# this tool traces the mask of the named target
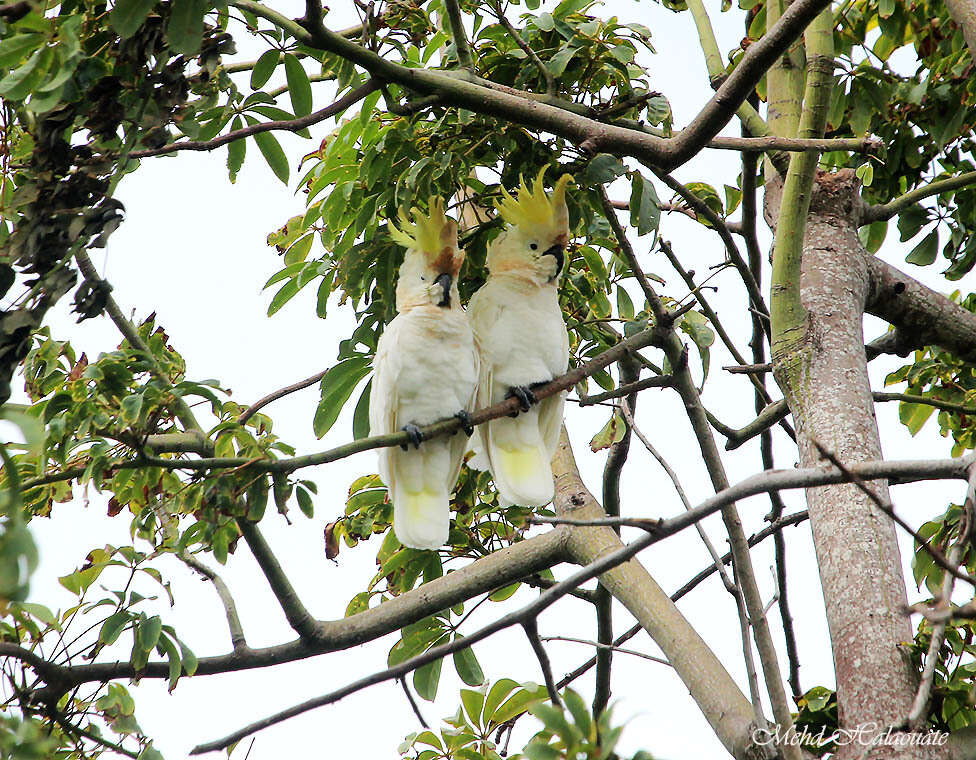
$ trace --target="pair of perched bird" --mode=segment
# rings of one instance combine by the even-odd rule
[[[399,226],[390,223],[391,237],[407,249],[396,286],[397,315],[387,327],[377,345],[369,413],[372,434],[384,434],[405,430],[415,446],[380,449],[379,471],[394,504],[394,532],[403,546],[433,550],[448,541],[450,500],[472,432],[468,409],[489,406],[514,395],[520,402],[522,414],[495,419],[479,426],[472,447],[477,453],[471,464],[491,471],[502,502],[535,507],[551,501],[554,490],[550,461],[559,437],[565,393],[553,394],[537,404],[531,390],[567,371],[570,344],[556,294],[570,232],[564,191],[571,178],[564,174],[547,195],[543,183],[544,168],[530,188],[523,179],[517,199],[503,190],[497,209],[507,228],[487,247],[488,280],[472,297],[466,312],[459,302],[457,278],[465,255],[458,245],[456,222],[445,215],[442,199],[431,199],[427,214],[412,208],[412,222],[401,209]],[[459,416],[467,434],[421,442],[418,428],[449,416]]]

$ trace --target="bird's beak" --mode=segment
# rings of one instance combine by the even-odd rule
[[[441,274],[435,279],[434,284],[440,286],[443,292],[442,297],[437,303],[436,305],[442,307],[450,307],[451,303],[451,289],[453,282],[452,274],[446,273]]]
[[[555,259],[556,263],[555,273],[551,279],[555,279],[560,273],[563,267],[564,261],[564,250],[565,246],[562,244],[556,244],[544,251],[543,256],[549,255]]]

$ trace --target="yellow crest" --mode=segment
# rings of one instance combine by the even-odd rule
[[[553,238],[568,234],[568,211],[565,201],[566,186],[573,181],[570,175],[564,174],[557,180],[551,194],[546,193],[543,178],[548,167],[542,167],[530,189],[522,176],[517,200],[502,187],[502,199],[496,203],[499,212],[505,222],[515,227],[536,231],[541,235]]]
[[[428,202],[429,213],[425,213],[415,206],[411,210],[412,222],[403,208],[399,209],[399,226],[390,220],[389,231],[393,240],[407,248],[422,254],[430,266],[441,271],[456,274],[460,267],[463,256],[457,249],[457,223],[445,214],[443,198],[435,197]]]

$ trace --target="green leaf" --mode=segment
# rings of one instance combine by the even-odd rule
[[[310,494],[304,488],[298,487],[296,490],[296,495],[299,507],[302,512],[307,518],[311,519],[314,514],[314,505]]]
[[[277,312],[290,300],[299,292],[299,282],[298,278],[293,278],[284,284],[276,293],[268,307],[267,315],[271,316]]]
[[[918,433],[935,410],[935,407],[925,404],[907,403],[903,402],[899,404],[899,419],[908,429],[912,436]]]
[[[34,50],[40,45],[45,43],[45,35],[30,32],[9,37],[0,42],[0,68],[10,68],[21,61],[30,51]]]
[[[886,236],[888,225],[888,221],[877,221],[859,229],[858,233],[862,243],[870,253],[876,253],[880,248]]]
[[[362,392],[355,408],[353,418],[353,436],[354,440],[368,437],[370,432],[369,415],[369,407],[372,383],[372,377]]]
[[[469,647],[454,652],[453,657],[454,664],[458,675],[465,684],[472,686],[479,686],[483,684],[485,680],[484,674],[472,649]],[[458,639],[463,638],[458,635]]]
[[[632,178],[632,191],[630,201],[630,225],[637,228],[639,237],[657,229],[660,219],[660,207],[657,195],[652,183],[645,180],[640,174],[635,173]]]
[[[252,70],[250,82],[251,89],[260,90],[270,79],[278,65],[281,59],[281,51],[274,49],[265,52],[258,58]]]
[[[937,229],[934,229],[917,245],[913,249],[906,258],[906,262],[921,266],[926,266],[931,264],[935,261],[938,252],[939,238]]]
[[[580,730],[583,736],[588,736],[590,732],[592,722],[589,711],[580,695],[568,688],[564,690],[563,699],[566,706]]]
[[[594,435],[590,442],[590,447],[593,452],[608,448],[612,445],[622,440],[626,432],[626,423],[618,412],[614,411],[610,419],[598,433]]]
[[[593,3],[593,0],[562,0],[553,12],[553,18],[561,19],[571,14],[576,13],[582,10]]]
[[[899,214],[897,228],[900,234],[900,241],[904,242],[914,237],[928,221],[929,217],[928,211],[920,205],[916,204],[907,208]]]
[[[180,654],[176,646],[169,637],[164,634],[159,637],[158,648],[167,656],[169,667],[168,673],[169,691],[171,692],[175,688],[182,673],[182,664]]]
[[[633,321],[635,314],[634,305],[628,291],[618,284],[616,294],[618,314],[620,318],[626,321]]]
[[[0,82],[0,97],[11,101],[23,100],[44,76],[54,57],[53,48],[45,47],[36,51],[23,65],[6,75]]]
[[[497,724],[502,721],[496,720],[494,716],[496,710],[501,703],[511,692],[519,687],[518,683],[511,679],[503,678],[492,685],[487,694],[483,711],[483,715],[485,723],[491,721]]]
[[[549,12],[544,12],[533,20],[535,26],[545,33],[553,30],[554,26],[554,21],[552,16]]]
[[[611,181],[622,174],[626,173],[626,167],[620,159],[610,154],[604,153],[600,153],[593,157],[588,164],[584,175],[586,182],[590,185],[603,184]]]
[[[102,644],[109,645],[115,643],[127,624],[131,619],[129,613],[121,610],[119,610],[107,618],[103,623],[99,633],[98,639]]]
[[[497,724],[501,724],[525,712],[532,705],[547,698],[545,687],[526,688],[518,691],[496,709],[491,719]]]
[[[368,359],[363,356],[342,361],[329,370],[321,381],[322,395],[313,422],[313,430],[317,438],[324,436],[334,424],[342,408],[362,378],[368,374],[370,366]]]
[[[237,174],[243,165],[246,151],[246,140],[239,139],[228,143],[228,153],[227,164],[230,182],[235,183]],[[242,128],[242,122],[240,116],[234,118],[231,124],[231,132]]]
[[[443,658],[438,659],[419,668],[414,672],[413,679],[414,687],[420,697],[432,702],[436,697],[442,666]]]
[[[140,28],[155,4],[155,0],[117,0],[114,7],[109,16],[110,23],[123,40],[129,38]]]
[[[553,55],[547,63],[547,67],[554,77],[561,77],[570,61],[576,54],[579,50],[577,47],[564,45]]]
[[[157,616],[153,616],[148,618],[142,618],[137,625],[136,630],[136,640],[140,648],[147,652],[152,650],[158,642],[162,627],[161,619]]]
[[[254,139],[259,149],[269,166],[275,174],[283,183],[287,184],[290,172],[288,160],[276,137],[270,131],[255,133]],[[246,117],[250,123],[258,123],[251,117]]]
[[[122,421],[129,425],[133,425],[138,422],[143,406],[144,394],[140,393],[130,395],[124,398],[120,404],[121,416]]]
[[[288,53],[284,59],[287,84],[291,101],[295,115],[299,117],[307,115],[311,112],[313,103],[311,85],[307,74],[300,61],[294,54]]]
[[[480,691],[476,691],[468,689],[461,689],[460,694],[460,698],[465,711],[471,723],[475,726],[481,728],[481,715],[485,700],[485,695]]]
[[[203,31],[203,17],[207,7],[206,0],[173,0],[166,34],[171,49],[176,53],[189,57],[193,57],[199,52],[202,41]]]
[[[855,169],[855,175],[861,182],[864,187],[868,187],[873,183],[874,169],[872,162],[866,162]]]

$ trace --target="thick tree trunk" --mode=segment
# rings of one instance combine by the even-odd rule
[[[865,357],[862,323],[870,288],[868,257],[857,237],[856,201],[857,185],[850,171],[832,175],[820,174],[814,188],[804,239],[799,298],[807,315],[803,330],[786,344],[773,346],[774,373],[796,421],[801,467],[824,464],[814,440],[833,452],[845,463],[882,459]],[[907,600],[894,524],[856,485],[834,485],[806,491],[833,649],[841,725],[847,729],[875,722],[879,729],[905,720],[914,696],[916,675],[901,644],[912,639],[911,623],[903,611]],[[767,214],[776,218],[779,188],[771,185],[767,193]],[[886,500],[888,492],[885,482],[871,481],[877,495]],[[864,750],[850,747],[852,758]]]

